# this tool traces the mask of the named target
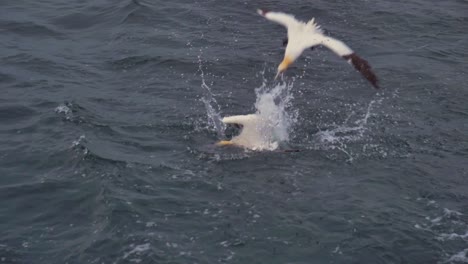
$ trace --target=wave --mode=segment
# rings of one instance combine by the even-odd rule
[[[35,21],[37,22],[27,21],[12,21],[0,20],[0,32],[3,34],[7,33],[19,35],[30,38],[35,37],[42,37],[40,38],[49,37],[53,37],[59,39],[66,37],[59,31],[54,29],[52,25],[38,24],[41,22]]]

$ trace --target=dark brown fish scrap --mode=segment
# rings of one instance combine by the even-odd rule
[[[261,13],[261,15],[265,16],[269,11],[270,10],[263,9],[259,9],[259,10]]]
[[[349,62],[377,89],[379,88],[378,84],[378,80],[376,76],[373,72],[368,62],[355,54],[356,53],[351,53],[353,54],[346,55],[342,57],[347,60]]]

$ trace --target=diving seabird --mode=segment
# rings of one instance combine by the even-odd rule
[[[297,20],[294,16],[280,12],[272,12],[259,9],[256,11],[261,15],[270,20],[280,24],[287,28],[288,39],[282,42],[287,45],[286,47],[284,59],[278,67],[277,77],[287,69],[302,53],[306,49],[319,45],[325,46],[346,60],[356,68],[375,88],[379,88],[378,84],[378,80],[376,76],[373,72],[368,62],[355,54],[354,51],[341,41],[324,35],[320,26],[315,23],[314,18],[307,23]]]
[[[224,117],[221,121],[225,124],[232,124],[240,126],[241,130],[239,134],[228,141],[226,140],[219,141],[217,144],[219,146],[233,145],[240,146],[251,149],[263,148],[262,147],[263,136],[258,126],[260,118],[257,114],[249,114],[247,115],[241,115]]]

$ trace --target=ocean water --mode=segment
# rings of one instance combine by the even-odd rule
[[[468,2],[464,0],[430,1],[212,1],[107,0],[89,1],[23,1],[1,0],[0,5],[0,201],[0,263],[336,263],[468,263],[468,33]],[[372,65],[383,88],[374,90],[351,66],[324,48],[306,51],[280,81],[273,80],[285,49],[281,46],[286,30],[256,14],[257,7],[287,12],[305,20],[314,17],[327,33],[345,42]],[[217,147],[213,144],[225,137],[225,126],[219,121],[224,116],[260,113],[282,120],[273,126],[275,146],[261,151]]]

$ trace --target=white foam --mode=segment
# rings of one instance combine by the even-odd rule
[[[451,256],[446,262],[446,263],[457,262],[468,263],[468,259],[467,255],[468,251],[468,248],[461,251]]]
[[[261,131],[262,137],[262,142],[258,142],[258,149],[274,150],[278,147],[280,143],[289,141],[289,138],[291,127],[297,120],[297,113],[291,107],[291,100],[294,98],[290,92],[293,86],[293,83],[288,84],[288,83],[279,84],[269,90],[264,82],[263,85],[255,90],[257,99],[255,103],[256,113],[259,117],[259,121],[256,127]]]
[[[178,248],[179,245],[176,243],[166,242],[166,246],[170,248]]]
[[[154,227],[158,225],[154,222],[147,222],[146,225],[146,227]]]
[[[71,112],[70,108],[65,105],[59,105],[59,106],[55,108],[55,112],[58,113],[64,114],[66,115],[70,113]]]
[[[209,128],[213,128],[217,132],[218,136],[222,136],[225,127],[221,120],[220,112],[220,108],[214,96],[210,86],[207,85],[205,81],[205,77],[202,65],[201,54],[201,50],[199,55],[198,60],[200,76],[202,81],[201,87],[203,92],[203,96],[201,100],[204,104],[207,112],[208,124]]]
[[[66,120],[71,120],[72,116],[72,110],[70,108],[72,105],[68,103],[66,104],[62,104],[58,106],[53,110],[58,114],[64,115]]]
[[[332,252],[334,254],[340,254],[341,256],[342,252],[340,249],[340,246],[339,245],[337,246],[336,247]]]
[[[337,126],[334,128],[329,130],[319,131],[316,135],[321,142],[331,144],[356,141],[364,137],[364,133],[367,129],[366,125],[367,125],[369,117],[372,116],[372,110],[375,103],[380,103],[382,99],[378,100],[372,100],[368,106],[365,114],[362,118],[355,121],[348,125],[348,121],[353,114],[348,117],[344,124]]]
[[[76,147],[76,146],[80,145],[80,144],[84,139],[85,141],[85,135],[81,135],[78,139],[72,142],[72,147]]]
[[[224,247],[228,247],[230,243],[227,241],[223,241],[219,243],[220,245]]]
[[[130,251],[124,254],[123,258],[125,259],[131,255],[134,254],[140,255],[141,253],[150,249],[150,243],[144,243],[146,244],[137,245]]]
[[[468,231],[466,231],[465,234],[459,234],[453,233],[447,234],[449,233],[443,233],[438,236],[437,239],[442,241],[449,240],[460,239],[464,239],[462,240],[468,239]]]
[[[372,114],[376,104],[380,104],[383,99],[379,99],[370,101],[364,114],[360,118],[353,110],[342,124],[331,124],[331,128],[317,132],[314,136],[316,143],[313,148],[317,148],[329,150],[338,150],[344,153],[348,158],[348,162],[353,162],[354,159],[360,155],[367,155],[364,153],[369,153],[378,154],[382,157],[387,157],[387,152],[378,144],[373,144],[366,142],[362,147],[362,152],[355,154],[349,147],[349,143],[363,141],[366,137],[366,133],[369,129],[368,124],[369,118],[374,115]]]
[[[265,83],[254,91],[257,98],[255,104],[255,114],[245,115],[246,120],[242,123],[244,127],[241,133],[232,139],[232,142],[248,149],[257,150],[276,150],[282,142],[287,142],[289,138],[290,129],[292,125],[296,120],[297,114],[289,108],[292,97],[290,91],[293,85],[288,83],[279,84],[272,88],[268,88]]]
[[[444,217],[441,216],[437,217],[433,219],[428,219],[432,222],[430,223],[436,224],[440,222],[443,218]]]
[[[255,107],[256,111],[255,113],[258,117],[258,121],[256,125],[256,129],[262,136],[260,140],[251,140],[256,143],[245,148],[257,150],[273,150],[277,148],[281,142],[288,141],[291,125],[296,121],[297,113],[293,112],[288,112],[292,97],[290,91],[293,85],[288,83],[279,84],[272,88],[266,86],[266,79],[263,77],[263,83],[259,88],[255,89],[256,97]],[[201,86],[203,94],[201,100],[204,104],[207,115],[208,129],[215,131],[220,139],[224,138],[225,125],[222,121],[220,113],[221,109],[210,86],[205,82],[205,74],[203,70],[202,59],[202,50],[199,51],[198,62],[199,66],[198,70],[202,81]],[[264,76],[266,70],[262,70],[261,75]]]
[[[443,244],[447,244],[451,248],[456,245],[460,245],[457,247],[460,249],[466,246],[466,242],[468,241],[468,235],[467,224],[459,217],[464,215],[460,212],[446,208],[441,211],[436,201],[430,200],[426,202],[426,206],[430,206],[430,208],[437,208],[439,216],[430,217],[426,215],[425,219],[427,223],[422,225],[416,224],[415,228],[429,232],[435,235],[435,239],[439,240],[444,252],[448,251]],[[440,262],[441,263],[468,263],[468,248],[459,252]],[[423,198],[418,198],[417,201],[423,201]],[[464,233],[460,233],[462,227],[464,231]]]
[[[463,214],[457,211],[448,209],[449,208],[445,208],[443,209],[444,211],[444,216],[450,217],[453,216],[459,216],[463,215]]]
[[[263,82],[262,86],[256,89],[255,114],[251,114],[238,116],[225,117],[224,122],[238,122],[243,125],[242,132],[230,141],[235,144],[243,147],[247,149],[258,150],[276,150],[282,142],[287,142],[289,139],[290,130],[293,123],[295,122],[297,114],[289,109],[292,96],[289,92],[293,85],[288,83],[279,84],[270,89]]]

